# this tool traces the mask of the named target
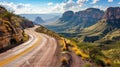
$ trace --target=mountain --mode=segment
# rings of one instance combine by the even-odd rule
[[[37,18],[33,21],[34,23],[35,24],[41,24],[46,22],[40,17],[35,17]]]
[[[113,39],[114,41],[114,39],[119,40],[120,40],[119,36],[120,38],[120,35],[117,33],[119,33],[120,25],[120,7],[111,7],[107,8],[107,9],[102,20],[99,21],[95,24],[89,27],[82,30],[79,35],[77,35],[78,38],[84,41],[91,42],[93,42],[98,41],[98,42],[102,41],[106,41],[106,42]]]
[[[104,11],[103,11],[99,9],[93,8],[89,8],[87,9],[82,11],[76,12],[75,13],[72,11],[67,11],[63,14],[61,18],[54,23],[50,25],[49,25],[44,26],[55,31],[59,33],[77,33],[84,28],[88,27],[94,24],[99,20],[101,20],[104,14]]]
[[[48,14],[19,14],[19,15],[28,19],[32,21],[34,21],[36,18],[37,17],[39,16],[40,17],[44,20],[47,20],[57,16],[61,16],[61,14],[59,13],[52,13]]]
[[[58,16],[56,16],[49,19],[44,20],[48,23],[56,22],[60,17]]]
[[[19,16],[20,15],[16,15],[12,13],[7,11],[5,8],[0,6],[0,49],[11,45],[16,44],[23,42],[24,38],[25,38],[25,34],[23,29],[25,28],[32,27],[34,26],[32,22],[24,18]]]

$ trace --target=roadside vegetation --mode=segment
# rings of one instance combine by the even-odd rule
[[[77,55],[81,57],[82,57],[83,60],[86,60],[92,63],[92,62],[95,63],[96,66],[107,67],[105,66],[112,67],[119,67],[120,65],[120,42],[116,42],[112,44],[106,44],[96,43],[82,42],[76,41],[75,39],[71,39],[69,38],[67,43],[70,44],[70,45],[72,49],[75,53]],[[87,67],[87,64],[86,65]]]
[[[38,28],[34,31],[41,33],[43,33],[55,38],[60,39],[61,39],[60,35],[59,35],[51,30],[48,29],[40,25],[39,28]]]
[[[29,37],[23,30],[22,36],[23,35],[22,43],[23,42],[24,42],[28,40],[29,38]]]

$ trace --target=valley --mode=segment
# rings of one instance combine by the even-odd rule
[[[25,0],[25,1],[21,0],[20,2],[18,1],[14,1],[12,2],[8,0],[4,1],[1,0],[0,3],[0,67],[120,67],[120,6],[120,2],[116,0],[108,0],[104,1],[100,0],[67,0],[63,1],[51,0],[51,2],[47,0],[43,1],[36,1],[28,0],[30,1]]]
[[[86,27],[87,28],[80,29],[81,25],[80,27],[79,25],[79,30],[77,29],[73,28],[76,26],[76,25],[72,27],[73,26],[69,26],[72,25],[75,23],[73,20],[73,24],[71,22],[71,17],[74,18],[73,14],[74,14],[73,12],[69,11],[68,10],[68,15],[66,14],[67,12],[64,13],[62,17],[62,18],[59,19],[57,23],[55,23],[52,25],[44,26],[50,29],[55,31],[65,37],[66,37],[66,42],[68,39],[68,45],[72,47],[69,49],[74,49],[72,50],[76,53],[75,54],[81,57],[86,60],[89,60],[95,63],[95,65],[96,65],[100,66],[99,65],[103,67],[110,66],[115,67],[119,67],[120,57],[119,59],[120,55],[118,53],[120,52],[116,50],[119,50],[120,48],[119,49],[120,43],[119,44],[120,39],[119,37],[120,31],[119,33],[120,26],[119,28],[120,24],[119,22],[120,16],[119,12],[120,8],[120,7],[111,7],[107,8],[102,17],[101,20],[99,20],[95,23],[90,26]],[[73,31],[73,29],[71,29],[72,28],[77,31]],[[89,10],[88,8],[87,10]],[[69,24],[68,22],[69,20]],[[66,24],[67,22],[67,26]],[[78,24],[80,25],[80,23]],[[69,30],[70,28],[71,30]],[[59,21],[60,20],[62,21]]]

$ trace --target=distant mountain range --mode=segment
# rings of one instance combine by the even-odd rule
[[[45,21],[50,23],[55,22],[61,17],[59,16],[55,16],[55,17],[48,19],[45,20]]]
[[[103,11],[99,9],[93,8],[89,8],[87,9],[82,11],[76,12],[75,13],[72,11],[68,11],[63,14],[61,18],[54,23],[50,25],[46,25],[45,27],[49,28],[59,33],[76,33],[83,29],[84,28],[88,27],[94,24],[99,20],[101,20],[104,14],[104,11]]]
[[[52,14],[20,14],[20,16],[24,17],[32,21],[33,21],[37,18],[35,17],[40,17],[45,21],[49,19],[53,18],[57,16],[61,17],[61,14],[59,13],[56,13]]]
[[[58,20],[60,17],[59,16],[55,16],[55,17],[48,19],[44,20],[40,17],[36,17],[36,19],[32,22],[35,24],[48,25],[49,25],[54,22]]]

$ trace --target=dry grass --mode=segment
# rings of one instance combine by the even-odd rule
[[[84,59],[88,59],[89,57],[90,56],[82,52],[82,50],[78,49],[80,48],[74,47],[72,49],[76,54],[76,55],[80,56]]]
[[[91,67],[93,66],[89,63],[87,63],[83,65],[85,66],[83,67]]]
[[[28,40],[29,38],[30,37],[26,34],[24,34],[23,41],[24,42]]]
[[[68,59],[66,57],[62,57],[64,58],[61,58],[61,62],[64,63],[68,63]]]
[[[66,47],[62,47],[62,51],[66,51]]]

